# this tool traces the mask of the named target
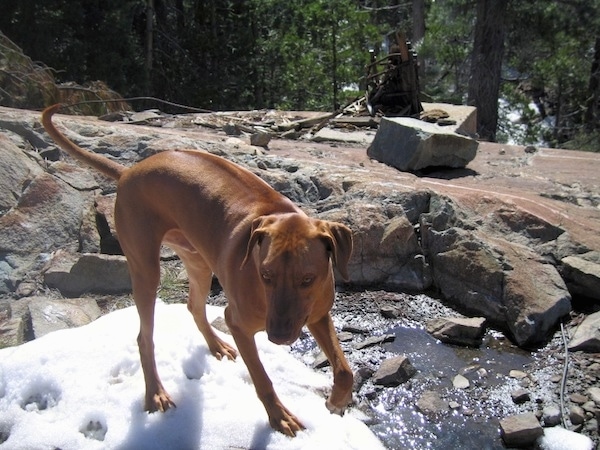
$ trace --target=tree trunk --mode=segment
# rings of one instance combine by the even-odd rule
[[[585,125],[586,131],[590,132],[599,127],[599,120],[598,113],[600,97],[600,37],[596,37],[594,53],[594,58],[592,62],[590,78],[588,87],[589,95],[586,107],[585,118]]]
[[[146,19],[145,42],[145,70],[146,90],[148,95],[152,94],[151,90],[152,82],[153,58],[153,35],[154,31],[153,27],[154,21],[154,0],[147,0],[146,7]]]
[[[477,107],[477,129],[480,139],[495,141],[498,119],[498,99],[500,87],[502,58],[503,58],[505,29],[504,18],[507,7],[508,0],[477,0],[477,14],[469,84],[468,103]]]
[[[413,24],[412,29],[412,40],[413,44],[418,42],[424,38],[425,32],[425,0],[412,0],[412,20]]]

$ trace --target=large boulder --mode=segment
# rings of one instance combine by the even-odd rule
[[[531,346],[543,343],[554,330],[561,318],[571,311],[571,296],[556,268],[529,248],[497,236],[490,236],[486,228],[478,225],[465,216],[464,210],[457,212],[457,205],[448,199],[433,196],[430,212],[421,216],[421,235],[424,252],[432,268],[434,284],[448,301],[468,314],[485,316],[494,325],[507,330],[520,346]],[[524,234],[531,234],[532,230],[524,229]]]
[[[456,168],[465,167],[476,156],[478,142],[472,138],[458,134],[440,125],[410,118],[383,118],[374,140],[367,150],[367,154],[372,158],[403,171],[416,171],[432,167],[446,166]]]
[[[0,139],[0,155],[10,155],[10,159],[0,162],[0,164],[14,164],[9,175],[14,185],[0,191],[2,198],[1,203],[10,208],[0,214],[0,294],[14,291],[23,280],[27,278],[29,272],[40,269],[51,252],[59,248],[78,247],[79,233],[84,210],[89,203],[95,183],[91,177],[80,167],[58,163],[54,169],[72,180],[73,184],[68,183],[51,173],[40,170],[31,162],[37,160],[35,154],[21,150],[5,139]]]

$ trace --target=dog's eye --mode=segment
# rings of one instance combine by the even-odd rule
[[[265,283],[267,283],[271,282],[272,278],[271,274],[268,272],[262,272],[261,275],[262,278]]]
[[[301,282],[301,286],[306,287],[311,285],[314,280],[314,276],[310,275],[308,275],[304,277]]]

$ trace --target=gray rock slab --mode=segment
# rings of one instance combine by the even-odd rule
[[[57,252],[44,273],[44,282],[50,287],[58,289],[64,296],[75,297],[86,293],[113,294],[131,292],[132,288],[125,256],[98,254],[71,254],[64,252]]]
[[[34,337],[38,338],[54,331],[86,325],[101,316],[101,311],[94,299],[88,298],[58,299],[60,300],[50,299],[42,297],[34,297],[29,300],[29,309],[31,317],[31,321]]]
[[[572,256],[567,256],[560,261],[563,266],[562,272],[569,288],[572,292],[589,298],[595,300],[600,300],[600,252],[594,251],[582,255]]]
[[[370,144],[375,139],[375,133],[371,131],[354,131],[350,132],[326,127],[320,130],[311,137],[311,140],[315,142],[323,142],[330,141],[337,142],[358,143],[366,145]]]
[[[485,331],[485,325],[486,319],[481,317],[474,318],[439,318],[433,319],[427,322],[426,327],[427,331],[433,336],[443,342],[457,345],[474,346],[480,346]]]
[[[574,351],[580,350],[593,353],[600,352],[600,312],[596,312],[586,317],[577,328],[568,345],[569,350]]]
[[[415,171],[427,168],[440,166],[456,168],[463,168],[476,157],[478,142],[471,138],[458,134],[453,131],[438,125],[411,118],[383,118],[374,140],[367,150],[368,156],[403,171]]]

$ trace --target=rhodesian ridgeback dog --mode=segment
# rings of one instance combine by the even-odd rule
[[[249,171],[215,155],[194,150],[166,151],[152,156],[128,168],[100,155],[82,149],[59,132],[50,119],[62,105],[53,105],[42,112],[43,126],[56,143],[71,156],[118,182],[115,210],[115,223],[120,243],[128,262],[135,302],[140,319],[140,330],[137,338],[146,387],[145,409],[150,412],[167,410],[175,405],[160,381],[155,360],[153,338],[155,301],[160,280],[159,254],[161,242],[173,249],[182,260],[189,277],[188,308],[215,358],[235,359],[238,351],[217,336],[207,320],[205,306],[213,275],[217,277],[228,299],[225,319],[274,429],[292,437],[305,426],[280,401],[260,360],[254,338],[256,332],[266,330],[269,340],[277,344],[293,344],[305,324],[331,363],[334,382],[326,406],[333,413],[342,414],[351,400],[353,375],[340,347],[330,315],[335,293],[333,266],[347,280],[347,266],[352,250],[352,233],[344,224],[310,218],[296,205]]]

